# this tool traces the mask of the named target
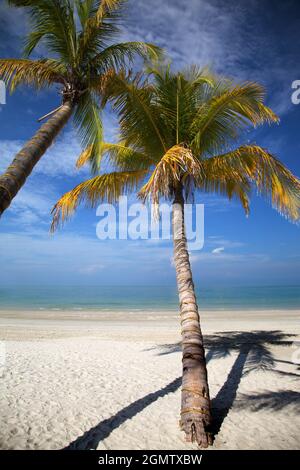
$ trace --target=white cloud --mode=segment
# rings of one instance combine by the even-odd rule
[[[126,33],[126,37],[155,42],[166,49],[170,56],[181,66],[193,62],[203,65],[213,62],[217,68],[224,63],[224,49],[227,49],[226,62],[228,70],[242,53],[238,47],[228,49],[230,36],[232,41],[234,32],[238,37],[241,20],[246,13],[238,6],[232,7],[228,4],[223,8],[216,3],[199,0],[189,0],[188,6],[177,0],[167,1],[162,4],[161,0],[153,0],[149,3],[142,0],[132,0]],[[136,21],[138,15],[140,20]]]
[[[15,211],[20,212],[29,209],[36,211],[38,215],[42,216],[43,215],[48,214],[52,204],[50,196],[53,192],[48,184],[46,188],[40,187],[34,188],[32,184],[27,184],[18,194],[15,198],[13,202]]]
[[[220,248],[216,248],[212,250],[212,253],[215,254],[219,254],[223,252],[224,252],[225,248],[226,247],[218,247]]]
[[[80,146],[76,140],[76,136],[72,132],[68,132],[59,137],[48,150],[35,167],[32,173],[34,175],[41,175],[53,177],[58,176],[70,176],[76,174],[75,164],[76,158],[80,153]],[[0,163],[0,172],[3,172],[13,159],[16,154],[21,149],[25,142],[18,140],[1,140],[0,145],[1,160]]]
[[[2,281],[36,280],[59,281],[64,275],[66,279],[100,279],[109,282],[106,277],[110,272],[112,283],[124,273],[131,280],[129,272],[134,272],[142,283],[141,273],[146,273],[145,280],[154,278],[159,283],[159,276],[167,276],[175,271],[170,265],[171,248],[157,242],[127,242],[123,245],[118,242],[114,245],[109,242],[102,243],[95,238],[94,228],[86,227],[91,233],[91,237],[61,232],[52,237],[48,234],[50,211],[60,194],[61,181],[68,180],[71,188],[78,173],[74,165],[80,148],[74,131],[65,130],[42,158],[24,187],[15,199],[5,217],[5,227],[13,233],[0,235],[1,258],[6,269],[2,274]],[[130,12],[123,38],[127,39],[152,41],[166,47],[177,68],[192,62],[200,65],[211,64],[218,70],[241,79],[251,79],[262,81],[268,86],[275,85],[275,92],[272,101],[277,112],[283,113],[290,109],[290,84],[296,78],[294,64],[288,60],[282,65],[283,56],[279,54],[269,32],[259,28],[254,31],[249,16],[255,17],[253,25],[259,25],[260,17],[256,13],[260,3],[256,0],[236,4],[215,0],[190,0],[186,3],[179,0],[150,0],[129,0]],[[261,268],[273,265],[268,256],[258,253],[234,253],[232,249],[244,246],[242,242],[226,240],[223,236],[209,237],[206,242],[207,252],[192,253],[191,258],[194,263],[199,262],[195,271],[202,269],[204,274],[211,272],[213,277],[223,274],[228,267],[235,273],[243,273],[247,270],[253,270],[255,279]],[[0,22],[7,21],[4,31],[8,31],[10,24],[14,24],[12,35],[24,36],[26,25],[22,11],[13,9],[9,10],[0,3]],[[1,140],[0,145],[0,172],[5,169],[24,142],[17,140]],[[211,195],[200,195],[200,202],[204,202],[207,210],[222,212],[239,206],[237,202],[230,202],[223,198]],[[106,138],[112,142],[117,137],[117,119],[105,112],[104,123]],[[5,55],[17,47],[16,55],[20,53],[17,43],[9,45],[0,42],[0,49]],[[32,103],[28,98],[28,112],[30,115]],[[83,169],[80,174],[84,178],[88,171]]]
[[[51,210],[61,194],[55,188],[51,183],[48,183],[43,185],[35,178],[33,179],[29,179],[13,200],[5,215],[5,219],[3,219],[8,229],[13,231],[24,230],[32,232],[33,228],[42,226],[47,229],[50,225],[51,219]]]
[[[200,65],[212,65],[216,70],[242,80],[257,80],[272,88],[272,104],[277,112],[282,115],[292,109],[290,88],[292,81],[298,78],[295,74],[294,57],[288,50],[283,55],[277,43],[278,39],[270,27],[266,27],[262,3],[257,0],[248,0],[246,5],[244,1],[236,2],[226,2],[219,0],[188,0],[188,6],[181,0],[152,0],[148,2],[144,0],[128,0],[129,9],[121,37],[117,40],[139,40],[153,42],[165,48],[177,67],[192,63]],[[0,20],[3,31],[13,38],[17,38],[17,44],[5,44],[6,49],[15,47],[20,48],[20,40],[28,30],[28,18],[23,9],[9,8],[2,2],[0,6]],[[47,53],[44,46],[40,45],[35,55],[43,56]],[[8,26],[14,24],[13,29]],[[6,53],[5,49],[2,54]]]
[[[144,284],[169,284],[175,282],[175,270],[170,261],[172,249],[169,245],[160,247],[147,245],[144,241],[99,241],[95,235],[76,234],[71,232],[59,232],[52,236],[45,230],[40,227],[34,231],[15,233],[0,233],[0,255],[2,264],[5,268],[0,273],[0,285],[9,284],[92,284],[127,285]],[[262,253],[249,253],[239,254],[222,252],[217,255],[207,252],[192,252],[191,257],[193,272],[196,281],[200,279],[206,281],[221,279],[255,279],[259,278],[266,279],[270,274],[281,279],[283,271],[288,276],[295,272],[296,279],[299,273],[299,259],[274,259]]]
[[[42,157],[35,167],[32,173],[34,175],[41,175],[51,177],[77,176],[79,174],[88,175],[88,171],[85,167],[80,170],[76,169],[75,164],[77,159],[81,152],[81,150],[75,130],[66,130],[61,133]],[[0,152],[1,156],[0,163],[0,173],[4,171],[11,162],[17,153],[25,143],[25,141],[15,140],[0,140]],[[106,112],[103,115],[103,121],[105,132],[105,137],[107,141],[115,141],[117,134],[118,126],[116,117]]]
[[[102,241],[97,239],[95,232],[89,236],[72,232],[61,231],[51,235],[47,228],[39,227],[40,228],[21,232],[0,233],[0,256],[5,270],[0,271],[0,282],[11,283],[40,283],[79,282],[92,279],[101,282],[116,283],[116,278],[123,283],[131,280],[135,275],[136,281],[142,282],[141,272],[151,276],[155,269],[163,276],[173,271],[169,265],[170,251],[165,247],[148,249],[143,241]]]
[[[197,0],[189,0],[188,6],[180,0],[167,0],[163,3],[159,0],[152,0],[148,3],[144,0],[129,0],[130,12],[124,35],[124,40],[135,39],[153,42],[165,48],[177,68],[193,63],[203,66],[210,65],[217,71],[239,80],[253,80],[262,82],[268,89],[272,87],[272,97],[271,104],[277,113],[282,115],[292,109],[290,88],[292,81],[296,79],[293,57],[287,53],[283,56],[274,44],[274,38],[271,30],[266,28],[264,22],[261,3],[257,0],[249,0],[246,5],[242,2],[232,2]],[[252,25],[249,18],[256,18]]]
[[[225,239],[223,236],[219,236],[215,235],[217,236],[209,236],[206,241],[205,245],[209,247],[214,247],[219,248],[217,247],[221,246],[227,249],[238,248],[246,246],[243,242]]]
[[[103,250],[103,245],[95,238],[82,235],[59,233],[52,235],[46,230],[40,229],[39,231],[14,233],[4,233],[0,234],[1,257],[2,261],[7,267],[7,271],[8,275],[17,280],[26,272],[25,282],[27,282],[27,277],[50,277],[55,276],[59,277],[61,274],[70,275],[77,272],[78,274],[86,266],[94,266],[97,256],[105,257]]]
[[[237,264],[246,265],[248,266],[252,263],[256,264],[259,263],[267,263],[271,258],[267,255],[259,253],[249,253],[241,254],[220,252],[217,257],[214,252],[204,252],[199,254],[193,253],[191,255],[191,261],[194,263],[201,263],[205,262],[209,265],[214,265],[217,263],[219,267],[221,262],[224,265]]]
[[[209,212],[212,211],[221,213],[229,211],[236,208],[240,209],[240,204],[237,199],[233,199],[229,200],[226,196],[220,196],[216,194],[212,193],[211,194],[207,193],[202,193],[197,196],[197,202],[200,204],[204,204],[204,210]]]

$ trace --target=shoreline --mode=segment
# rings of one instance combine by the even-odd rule
[[[124,315],[133,314],[140,315],[152,313],[157,315],[168,314],[175,314],[179,312],[179,307],[173,309],[169,308],[165,309],[161,308],[157,309],[153,308],[149,309],[148,308],[130,309],[123,308],[99,309],[82,308],[78,309],[68,308],[31,308],[25,309],[0,307],[0,317],[13,316],[21,318],[27,315],[41,315],[41,317],[49,315],[60,315],[56,318],[63,318],[63,313],[67,313],[67,317],[72,316],[75,318],[79,318],[83,315],[90,315],[94,317],[98,315],[100,317],[111,314],[116,315]],[[236,308],[226,308],[222,309],[212,308],[203,308],[199,307],[199,313],[204,315],[239,314],[243,314],[247,315],[251,314],[258,315],[267,315],[273,313],[277,315],[281,315],[289,312],[293,315],[300,315],[300,308]]]
[[[151,308],[147,307],[131,308],[106,308],[98,307],[100,308],[74,307],[21,307],[4,307],[0,306],[0,316],[2,312],[18,312],[22,313],[27,312],[75,312],[79,313],[83,312],[102,313],[113,313],[117,312],[122,313],[135,312],[133,313],[144,312],[154,312],[158,313],[165,312],[177,312],[180,307],[168,308]],[[262,312],[273,311],[277,312],[284,311],[295,311],[300,312],[300,306],[294,307],[249,307],[240,306],[236,307],[231,307],[219,308],[213,307],[209,308],[207,307],[203,308],[199,307],[199,311],[207,312],[229,312],[233,311],[258,312]]]

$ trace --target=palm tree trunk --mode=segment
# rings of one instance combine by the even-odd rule
[[[58,111],[44,124],[40,128],[33,138],[27,142],[20,152],[16,155],[13,161],[7,169],[5,173],[0,176],[0,217],[9,206],[11,202],[25,182],[35,166],[46,151],[50,146],[55,138],[65,125],[71,116],[73,109],[72,102],[66,101]]]
[[[172,217],[174,250],[174,260],[176,271],[180,305],[182,344],[183,357],[182,358],[183,365],[181,411],[181,418],[180,425],[186,436],[186,440],[192,442],[196,441],[201,447],[206,447],[212,443],[211,435],[208,431],[208,427],[211,423],[211,410],[204,348],[197,303],[194,287],[185,232],[184,213],[184,201],[181,187],[179,187],[176,194],[173,205]]]

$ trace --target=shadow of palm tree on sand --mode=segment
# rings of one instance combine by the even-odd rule
[[[243,395],[236,401],[238,389],[242,377],[256,370],[268,371],[285,377],[300,378],[300,374],[274,369],[278,362],[289,362],[275,360],[270,348],[274,346],[288,347],[292,345],[292,334],[286,334],[280,331],[264,331],[242,332],[232,332],[218,333],[205,337],[206,358],[207,362],[213,359],[226,357],[233,353],[237,354],[226,380],[212,401],[212,408],[213,420],[211,431],[215,436],[219,433],[223,422],[232,407],[244,408],[248,407],[253,411],[258,411],[264,408],[278,410],[288,406],[293,406],[296,412],[300,412],[300,393],[293,391],[285,390],[255,395]],[[96,449],[99,443],[107,437],[122,424],[136,415],[160,398],[177,391],[181,385],[181,378],[180,376],[164,387],[137,400],[122,409],[113,416],[99,423],[67,446],[64,450],[71,450],[76,449],[81,450]],[[158,356],[182,351],[180,343],[168,345],[159,346]]]

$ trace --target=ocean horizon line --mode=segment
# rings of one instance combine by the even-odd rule
[[[0,291],[0,310],[40,310],[75,311],[87,310],[112,311],[139,311],[143,310],[152,311],[175,311],[179,308],[176,293],[176,286],[97,286],[91,285],[81,286],[75,285],[71,286],[53,285],[51,286],[1,286]],[[213,287],[195,286],[200,310],[230,310],[294,310],[300,308],[300,289],[298,285],[247,286],[217,286]]]

